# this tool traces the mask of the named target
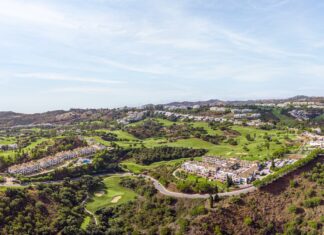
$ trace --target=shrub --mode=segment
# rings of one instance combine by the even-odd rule
[[[230,140],[229,138],[227,142],[231,145],[235,146],[239,144],[238,143],[237,140],[236,140],[232,138],[230,138]]]
[[[288,212],[291,213],[296,213],[297,211],[297,207],[295,205],[291,204],[288,208]]]
[[[160,230],[160,235],[168,235],[172,234],[172,230],[168,227],[162,227]]]
[[[242,199],[238,196],[234,196],[230,198],[230,202],[234,204],[238,204],[242,202]]]
[[[216,225],[214,229],[214,234],[217,235],[222,235],[222,232],[219,225]]]
[[[316,191],[312,190],[314,189],[309,189],[311,190],[306,191],[305,196],[308,197],[315,197],[316,195]]]
[[[298,182],[294,180],[291,180],[290,183],[290,187],[295,188],[298,186]]]
[[[244,224],[248,226],[251,226],[253,223],[253,221],[251,217],[245,217],[244,220]]]
[[[312,228],[317,230],[319,228],[319,224],[315,221],[308,221],[308,226]]]
[[[1,183],[5,182],[5,178],[2,176],[0,176],[0,183]]]
[[[202,205],[200,206],[198,206],[192,209],[190,214],[193,216],[202,215],[207,213],[207,212],[206,208]]]
[[[314,198],[306,199],[303,203],[303,205],[307,208],[313,208],[320,205],[322,200],[321,199],[320,197],[312,197]]]
[[[189,221],[186,219],[183,218],[179,219],[178,223],[180,228],[180,232],[183,233],[187,231],[189,226]]]

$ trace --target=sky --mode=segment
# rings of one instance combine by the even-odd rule
[[[324,96],[324,1],[312,0],[64,0],[0,0],[0,110],[30,113],[59,109],[82,108],[109,108],[125,106],[137,106],[149,103],[165,103],[173,101],[218,99],[229,100],[241,100],[265,98],[283,98],[297,95]]]

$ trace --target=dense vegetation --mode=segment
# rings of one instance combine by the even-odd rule
[[[18,149],[13,151],[9,151],[13,157],[9,158],[0,158],[0,167],[4,168],[9,166],[17,162],[21,163],[53,155],[59,152],[64,151],[72,150],[76,148],[88,146],[87,145],[86,141],[82,140],[78,137],[74,135],[54,138],[48,139],[41,138],[42,134],[40,132],[38,139],[34,134],[30,136],[22,139],[30,141],[24,141],[24,145],[20,142],[22,138],[20,136],[18,139]]]
[[[78,181],[72,181],[66,180],[61,184],[53,184],[47,185],[41,184],[34,187],[20,188],[7,188],[4,192],[0,192],[0,234],[55,234],[59,233],[64,234],[81,234],[80,226],[83,220],[84,210],[82,206],[82,202],[90,191],[97,187],[100,182],[98,179],[88,176],[84,176]]]
[[[54,139],[54,143],[52,144],[48,144],[47,142],[43,142],[39,144],[32,149],[29,154],[29,158],[34,159],[38,159],[44,157],[53,155],[59,152],[65,151],[72,150],[76,148],[83,147],[87,146],[87,145],[86,141],[82,140],[79,138],[75,136],[68,136],[70,137],[56,138]]]
[[[137,201],[134,201],[114,207],[110,207],[99,210],[96,213],[101,222],[99,227],[88,227],[88,233],[93,234],[165,234],[163,235],[178,233],[183,234],[188,228],[187,218],[193,218],[202,214],[206,213],[204,206],[201,206],[201,201],[187,201],[161,196],[157,194],[155,189],[146,180],[139,178],[132,179],[127,178],[120,183],[125,187],[127,187],[137,192],[140,196]]]
[[[132,125],[126,128],[127,132],[131,134],[140,139],[152,138],[153,137],[162,137],[173,140],[177,139],[193,137],[199,137],[207,133],[205,129],[198,127],[194,127],[187,123],[177,124],[173,124],[169,126],[165,126],[161,123],[152,119],[144,122],[138,125]]]
[[[207,152],[206,150],[202,149],[180,148],[170,147],[164,146],[162,147],[148,148],[134,149],[128,153],[128,157],[129,156],[135,159],[136,163],[145,164],[150,164],[154,162],[170,160],[182,158],[191,158],[199,156],[201,156]]]

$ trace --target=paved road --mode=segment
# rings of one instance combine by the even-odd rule
[[[105,173],[101,173],[103,174],[98,174],[95,176],[111,176],[115,175],[122,176],[139,176],[144,177],[152,181],[155,188],[162,194],[167,196],[179,198],[198,199],[204,199],[209,198],[209,194],[191,194],[175,192],[169,190],[164,187],[159,181],[155,179],[150,176],[141,174],[140,175],[136,175],[131,173],[121,173],[117,174]],[[253,186],[248,186],[248,187],[233,191],[230,192],[218,193],[219,198],[220,197],[233,196],[237,195],[244,194],[257,190],[257,188]],[[8,183],[0,184],[0,186],[18,186],[21,184],[13,184],[9,181],[6,182]],[[48,184],[61,182],[64,180],[59,180],[57,181],[52,181],[38,182],[41,183]],[[75,179],[70,179],[73,180],[77,180],[81,178],[73,178]],[[13,177],[11,180],[12,181]]]
[[[152,181],[155,188],[162,194],[167,196],[179,198],[198,199],[204,199],[209,198],[210,195],[208,194],[190,194],[175,192],[171,191],[167,189],[157,180],[149,176],[145,175],[139,175],[141,176],[151,180]],[[221,197],[233,196],[237,195],[244,194],[257,190],[257,188],[253,186],[249,186],[249,187],[230,192],[218,193],[218,196]]]

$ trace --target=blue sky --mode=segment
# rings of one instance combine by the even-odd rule
[[[178,100],[201,100],[215,98],[227,100],[288,97],[300,94],[307,95],[324,95],[324,1],[280,0],[186,0],[180,1],[168,0],[18,0],[0,0],[0,110],[10,110],[30,113],[56,109],[116,107],[127,105],[134,106],[149,103],[161,103]]]

